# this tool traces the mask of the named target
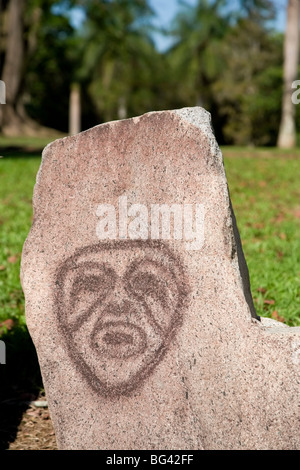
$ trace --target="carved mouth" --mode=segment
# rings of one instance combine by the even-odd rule
[[[108,344],[109,345],[121,345],[119,346],[126,345],[132,345],[134,341],[133,336],[122,332],[114,331],[116,332],[107,332],[103,337],[102,341]]]
[[[92,335],[92,346],[104,357],[118,359],[123,359],[140,355],[144,352],[147,346],[147,339],[146,334],[143,329],[136,325],[119,321],[120,322],[104,322],[97,325]]]

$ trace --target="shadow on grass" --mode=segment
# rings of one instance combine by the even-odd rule
[[[34,157],[41,158],[42,152],[44,148],[44,147],[39,148],[26,146],[27,147],[19,146],[14,146],[4,147],[0,146],[0,154],[1,158],[23,158],[27,156],[30,157]]]
[[[25,326],[18,326],[1,335],[0,338],[5,343],[6,353],[6,364],[0,364],[0,450],[7,450],[11,442],[15,440],[20,422],[23,414],[28,407],[30,401],[35,400],[43,386],[36,352],[30,336]]]

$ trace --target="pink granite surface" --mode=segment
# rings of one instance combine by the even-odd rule
[[[27,323],[37,351],[59,449],[300,449],[299,405],[300,401],[300,328],[292,328],[257,320],[250,292],[248,273],[230,201],[222,156],[211,130],[209,113],[200,108],[185,108],[181,110],[149,113],[137,118],[103,124],[76,135],[55,141],[45,148],[34,191],[34,221],[23,249],[21,271],[22,286],[25,294]],[[161,209],[170,212],[170,225],[156,214]]]

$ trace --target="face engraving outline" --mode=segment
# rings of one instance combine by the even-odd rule
[[[119,240],[102,242],[79,249],[61,264],[56,273],[55,291],[54,296],[57,324],[70,357],[86,381],[95,392],[107,398],[112,397],[127,396],[144,382],[164,356],[182,323],[189,295],[189,289],[184,267],[175,254],[162,241],[144,240]],[[117,274],[110,262],[116,252],[124,254],[124,251],[141,253],[129,262],[121,276]],[[91,320],[87,350],[78,351],[78,341],[80,329]],[[122,379],[116,378],[110,379],[112,372],[116,367],[129,369],[128,376]],[[111,298],[119,293],[121,284],[125,296],[119,305]],[[81,305],[86,303],[88,297],[90,306],[81,310]],[[103,258],[100,263],[93,260],[97,257]],[[97,358],[102,370],[95,362]],[[162,276],[159,282],[157,275]]]

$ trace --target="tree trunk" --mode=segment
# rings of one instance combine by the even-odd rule
[[[283,148],[292,148],[296,146],[295,106],[292,101],[292,95],[293,91],[292,86],[293,81],[297,79],[298,60],[299,52],[299,30],[300,8],[300,0],[288,0],[287,11],[286,29],[284,47],[283,97],[282,102],[282,111],[281,120],[277,144],[278,147]]]
[[[127,115],[127,113],[126,98],[123,96],[119,98],[118,103],[118,118],[119,120],[126,119]]]
[[[42,126],[28,117],[24,106],[23,85],[24,76],[28,50],[25,50],[24,27],[24,17],[27,0],[9,0],[6,12],[7,16],[7,25],[4,62],[1,79],[5,83],[6,91],[6,104],[0,106],[0,129],[3,134],[11,136],[26,135],[34,136],[39,135],[51,136],[59,133],[56,131]],[[33,20],[38,20],[36,14]]]
[[[6,88],[5,84],[1,79],[0,81],[0,104],[6,104]]]
[[[69,107],[69,133],[70,135],[74,135],[80,132],[81,130],[81,110],[80,91],[80,87],[78,83],[73,83],[71,86],[70,98]]]
[[[14,131],[18,127],[20,118],[17,116],[16,105],[18,100],[22,76],[23,74],[24,54],[23,21],[25,5],[25,0],[10,0],[8,7],[8,21],[7,40],[5,58],[2,75],[2,79],[6,86],[6,104],[2,109],[2,119],[1,126],[3,131],[10,129],[9,133]]]

